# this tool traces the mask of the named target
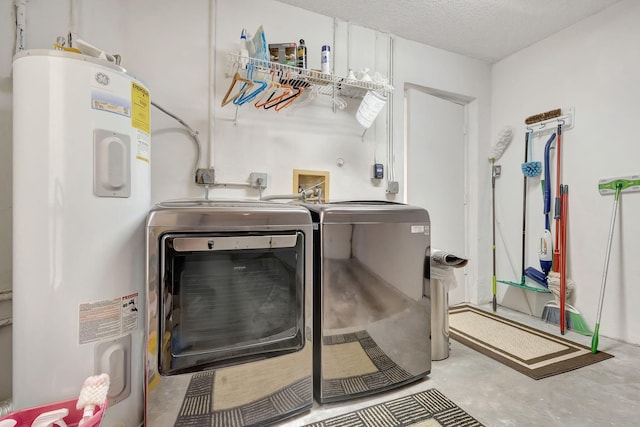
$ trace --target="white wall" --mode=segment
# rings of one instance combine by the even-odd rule
[[[469,286],[470,301],[486,300],[490,286],[487,262],[489,254],[477,249],[488,247],[488,235],[477,231],[479,221],[484,224],[488,217],[481,209],[487,196],[482,180],[484,161],[490,145],[490,65],[406,40],[394,38],[394,87],[392,131],[395,147],[393,152],[395,179],[400,182],[400,194],[387,196],[385,181],[373,181],[370,177],[374,156],[385,164],[387,174],[391,166],[387,161],[387,117],[384,109],[373,127],[361,138],[363,130],[353,117],[359,101],[350,100],[347,109],[332,112],[330,98],[320,98],[307,106],[274,112],[240,109],[237,126],[233,121],[235,112],[231,106],[221,107],[220,102],[230,82],[225,76],[228,52],[234,49],[243,26],[253,33],[262,23],[269,42],[307,41],[310,68],[319,68],[320,45],[331,44],[335,55],[336,74],[346,75],[349,67],[357,69],[365,67],[388,74],[389,36],[342,22],[334,23],[333,19],[273,1],[255,0],[191,0],[187,2],[148,0],[78,1],[78,32],[80,37],[108,51],[122,55],[122,65],[149,87],[152,100],[177,115],[199,132],[203,151],[200,167],[215,166],[218,182],[247,182],[250,172],[267,172],[270,183],[264,194],[291,193],[293,168],[327,170],[331,175],[330,199],[374,199],[403,200],[403,112],[402,91],[406,82],[474,98],[468,109],[470,121],[470,183],[471,257],[470,283],[480,282],[480,287]],[[174,120],[152,108],[152,198],[154,202],[167,199],[202,196],[202,189],[191,182],[195,153],[191,137]],[[12,1],[0,1],[0,146],[0,251],[5,254],[11,254],[11,181],[12,107],[11,70],[15,17]],[[27,48],[51,48],[57,36],[66,34],[69,29],[69,0],[30,0],[27,5]],[[0,400],[10,395],[11,327],[0,327]],[[212,189],[212,197],[258,197],[254,189]],[[0,289],[11,289],[11,259],[0,256]],[[210,49],[213,44],[215,65],[215,98],[210,103]],[[0,303],[0,319],[11,315],[10,303]],[[216,4],[213,30],[210,26],[211,4]],[[336,158],[344,158],[344,167],[337,166]]]
[[[520,257],[522,178],[520,165],[524,159],[524,119],[531,115],[560,107],[575,106],[575,127],[562,134],[562,183],[569,185],[568,242],[568,275],[577,285],[575,304],[592,328],[595,322],[613,201],[613,197],[598,195],[598,179],[640,174],[638,131],[640,88],[638,81],[640,66],[637,51],[640,44],[640,2],[629,0],[620,3],[562,32],[517,53],[494,65],[492,75],[492,135],[496,135],[503,126],[512,125],[516,131],[514,140],[499,161],[503,174],[498,180],[496,197],[506,239],[518,266]],[[600,334],[640,344],[640,312],[637,308],[640,297],[640,263],[636,262],[640,254],[640,193],[622,194],[614,238],[601,323]],[[526,265],[539,267],[535,245],[543,226],[542,199],[539,180],[528,187],[528,255]],[[503,303],[527,311],[523,291],[500,287]],[[504,247],[499,240],[498,277],[514,279]],[[542,140],[537,142],[537,160],[542,160]],[[529,294],[530,302],[540,303]],[[552,180],[555,186],[555,172]]]

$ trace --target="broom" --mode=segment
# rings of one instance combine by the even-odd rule
[[[561,333],[564,334],[564,328],[569,329],[584,335],[591,336],[591,332],[585,320],[578,310],[565,302],[569,297],[575,286],[575,282],[566,276],[566,255],[567,207],[568,189],[568,185],[562,185],[560,193],[560,218],[559,218],[561,242],[560,247],[560,262],[559,271],[552,271],[548,273],[547,280],[548,287],[556,299],[549,302],[544,306],[541,318],[548,323],[556,324],[561,326]]]
[[[560,292],[560,273],[551,271],[547,279],[549,288],[556,299],[545,304],[542,314],[541,319],[548,323],[556,325],[560,325],[560,313],[561,313],[559,300]],[[583,335],[592,336],[591,330],[580,312],[574,307],[565,303],[565,325],[567,329],[572,330]],[[566,294],[568,297],[576,284],[573,280],[567,279]]]

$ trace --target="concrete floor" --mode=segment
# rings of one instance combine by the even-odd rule
[[[310,412],[277,425],[284,427],[297,427],[378,403],[432,388],[436,388],[468,413],[487,426],[640,426],[640,347],[609,339],[601,335],[598,348],[616,357],[563,374],[536,381],[451,339],[449,358],[432,363],[431,374],[423,380],[396,390],[348,402],[320,405],[316,404]],[[544,322],[534,317],[499,307],[498,314],[551,333],[560,336],[558,327]],[[590,347],[591,338],[569,331],[563,337]],[[483,306],[479,308],[489,311],[490,306]]]

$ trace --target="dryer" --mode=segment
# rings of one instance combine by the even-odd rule
[[[201,425],[233,427],[267,425],[310,409],[312,405],[312,304],[311,281],[312,228],[309,212],[300,206],[250,201],[232,201],[186,200],[161,203],[150,212],[147,223],[147,354],[145,392],[145,424],[152,427]]]

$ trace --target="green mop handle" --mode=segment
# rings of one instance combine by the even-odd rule
[[[597,317],[591,344],[591,352],[595,354],[598,347],[599,329],[601,318],[604,297],[609,263],[614,230],[617,213],[618,202],[620,193],[624,184],[620,182],[615,185],[615,192],[612,216],[610,224],[608,241],[607,245],[601,285],[601,289],[597,313]]]

